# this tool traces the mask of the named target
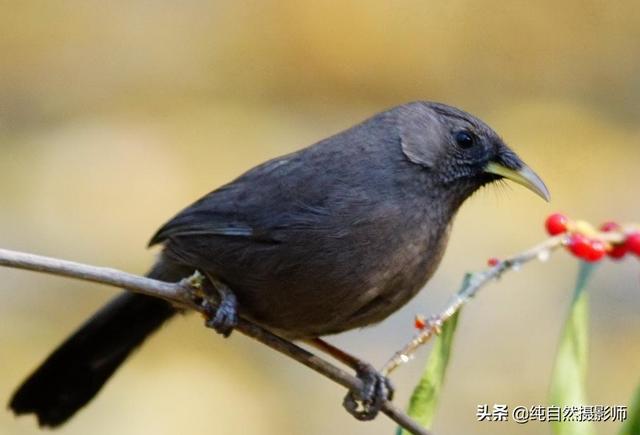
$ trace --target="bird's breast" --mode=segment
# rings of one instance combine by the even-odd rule
[[[268,327],[290,338],[302,338],[332,334],[380,322],[408,302],[426,283],[436,269],[443,255],[449,231],[448,225],[438,229],[425,220],[410,227],[400,226],[392,228],[378,224],[375,231],[369,228],[352,229],[340,245],[341,249],[328,255],[326,244],[332,246],[331,239],[321,237],[300,247],[288,263],[291,267],[264,281],[264,286],[247,299],[251,317]],[[303,263],[303,267],[295,267],[298,261]]]
[[[438,231],[434,231],[425,224],[412,234],[405,233],[403,243],[390,253],[386,261],[372,278],[371,287],[363,294],[361,307],[348,317],[348,323],[353,327],[360,327],[381,321],[403,306],[417,294],[425,285],[434,273],[441,261],[444,254],[449,234],[449,226],[444,227]]]

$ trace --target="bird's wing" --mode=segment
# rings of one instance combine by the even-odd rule
[[[318,194],[308,188],[302,193],[300,186],[310,185],[303,178],[313,177],[312,171],[301,170],[302,161],[298,158],[297,153],[270,161],[251,170],[232,182],[208,194],[182,211],[159,229],[149,242],[149,246],[162,243],[172,238],[186,236],[224,236],[250,239],[254,241],[278,243],[282,242],[283,232],[288,229],[308,227],[317,224],[317,219],[327,213]]]
[[[383,206],[381,198],[385,198],[385,203],[393,202],[398,183],[396,174],[388,174],[389,159],[397,160],[401,155],[397,142],[392,138],[382,139],[368,130],[361,132],[364,127],[359,126],[294,153],[273,159],[250,170],[232,182],[210,193],[180,213],[158,231],[151,240],[150,246],[176,237],[192,235],[235,237],[239,239],[281,243],[296,237],[304,232],[322,233],[324,237],[342,237],[348,228],[375,215],[371,208]]]
[[[149,242],[149,247],[164,242],[170,238],[178,236],[213,235],[221,236],[252,237],[255,229],[243,222],[239,222],[232,219],[226,219],[222,216],[205,210],[201,210],[196,206],[186,209],[164,225],[158,230]]]

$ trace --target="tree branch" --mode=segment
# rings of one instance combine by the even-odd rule
[[[131,274],[114,269],[89,265],[26,253],[0,249],[0,265],[73,278],[109,285],[163,299],[199,312],[205,312],[195,296],[198,289],[198,276],[188,278],[176,283],[169,283]],[[348,389],[358,389],[363,386],[359,379],[336,366],[300,347],[269,332],[263,328],[244,319],[240,319],[236,330],[291,358],[344,387]],[[381,411],[400,426],[415,435],[429,435],[431,434],[390,402],[386,400]]]
[[[381,371],[384,375],[388,375],[401,365],[411,360],[411,356],[416,352],[419,347],[425,344],[434,336],[439,334],[443,323],[451,317],[473,298],[482,287],[499,278],[506,272],[512,270],[519,270],[521,266],[534,260],[546,261],[553,251],[569,243],[569,235],[562,234],[550,238],[521,253],[507,259],[500,261],[495,265],[483,271],[467,274],[464,279],[460,289],[448,302],[443,310],[438,314],[427,319],[426,324],[405,346],[394,354]],[[608,243],[619,243],[624,241],[624,232],[597,232],[582,224],[581,231]]]

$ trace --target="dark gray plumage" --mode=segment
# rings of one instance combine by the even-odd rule
[[[154,274],[177,280],[195,268],[226,284],[237,297],[240,314],[287,338],[300,339],[332,334],[381,321],[406,303],[424,286],[438,266],[446,246],[452,220],[464,200],[480,187],[504,176],[526,185],[544,196],[549,195],[541,182],[485,123],[464,112],[439,103],[415,102],[386,111],[352,128],[309,147],[262,164],[196,202],[163,226],[152,239],[150,244],[165,244]],[[18,413],[35,412],[41,424],[54,426],[63,422],[89,400],[130,352],[174,311],[156,310],[149,314],[161,320],[138,322],[145,330],[134,339],[91,340],[119,329],[112,324],[118,321],[117,312],[103,312],[63,344],[16,393],[10,405]],[[138,296],[123,306],[139,305],[148,298]],[[96,378],[87,392],[86,381],[77,386],[77,379]],[[134,319],[128,328],[135,330],[138,325]],[[90,364],[97,354],[102,363]],[[109,367],[109,373],[101,373],[102,367]]]

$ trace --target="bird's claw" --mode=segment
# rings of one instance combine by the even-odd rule
[[[220,291],[220,303],[217,305],[207,298],[203,302],[203,306],[206,318],[206,326],[213,329],[217,332],[225,337],[229,336],[238,323],[237,304],[237,300],[233,293],[224,291]]]
[[[365,421],[371,420],[375,418],[386,400],[392,400],[394,392],[394,388],[389,379],[369,364],[364,363],[356,371],[357,377],[362,381],[362,387],[359,389],[351,390],[346,396],[343,402],[345,409],[358,420]]]

